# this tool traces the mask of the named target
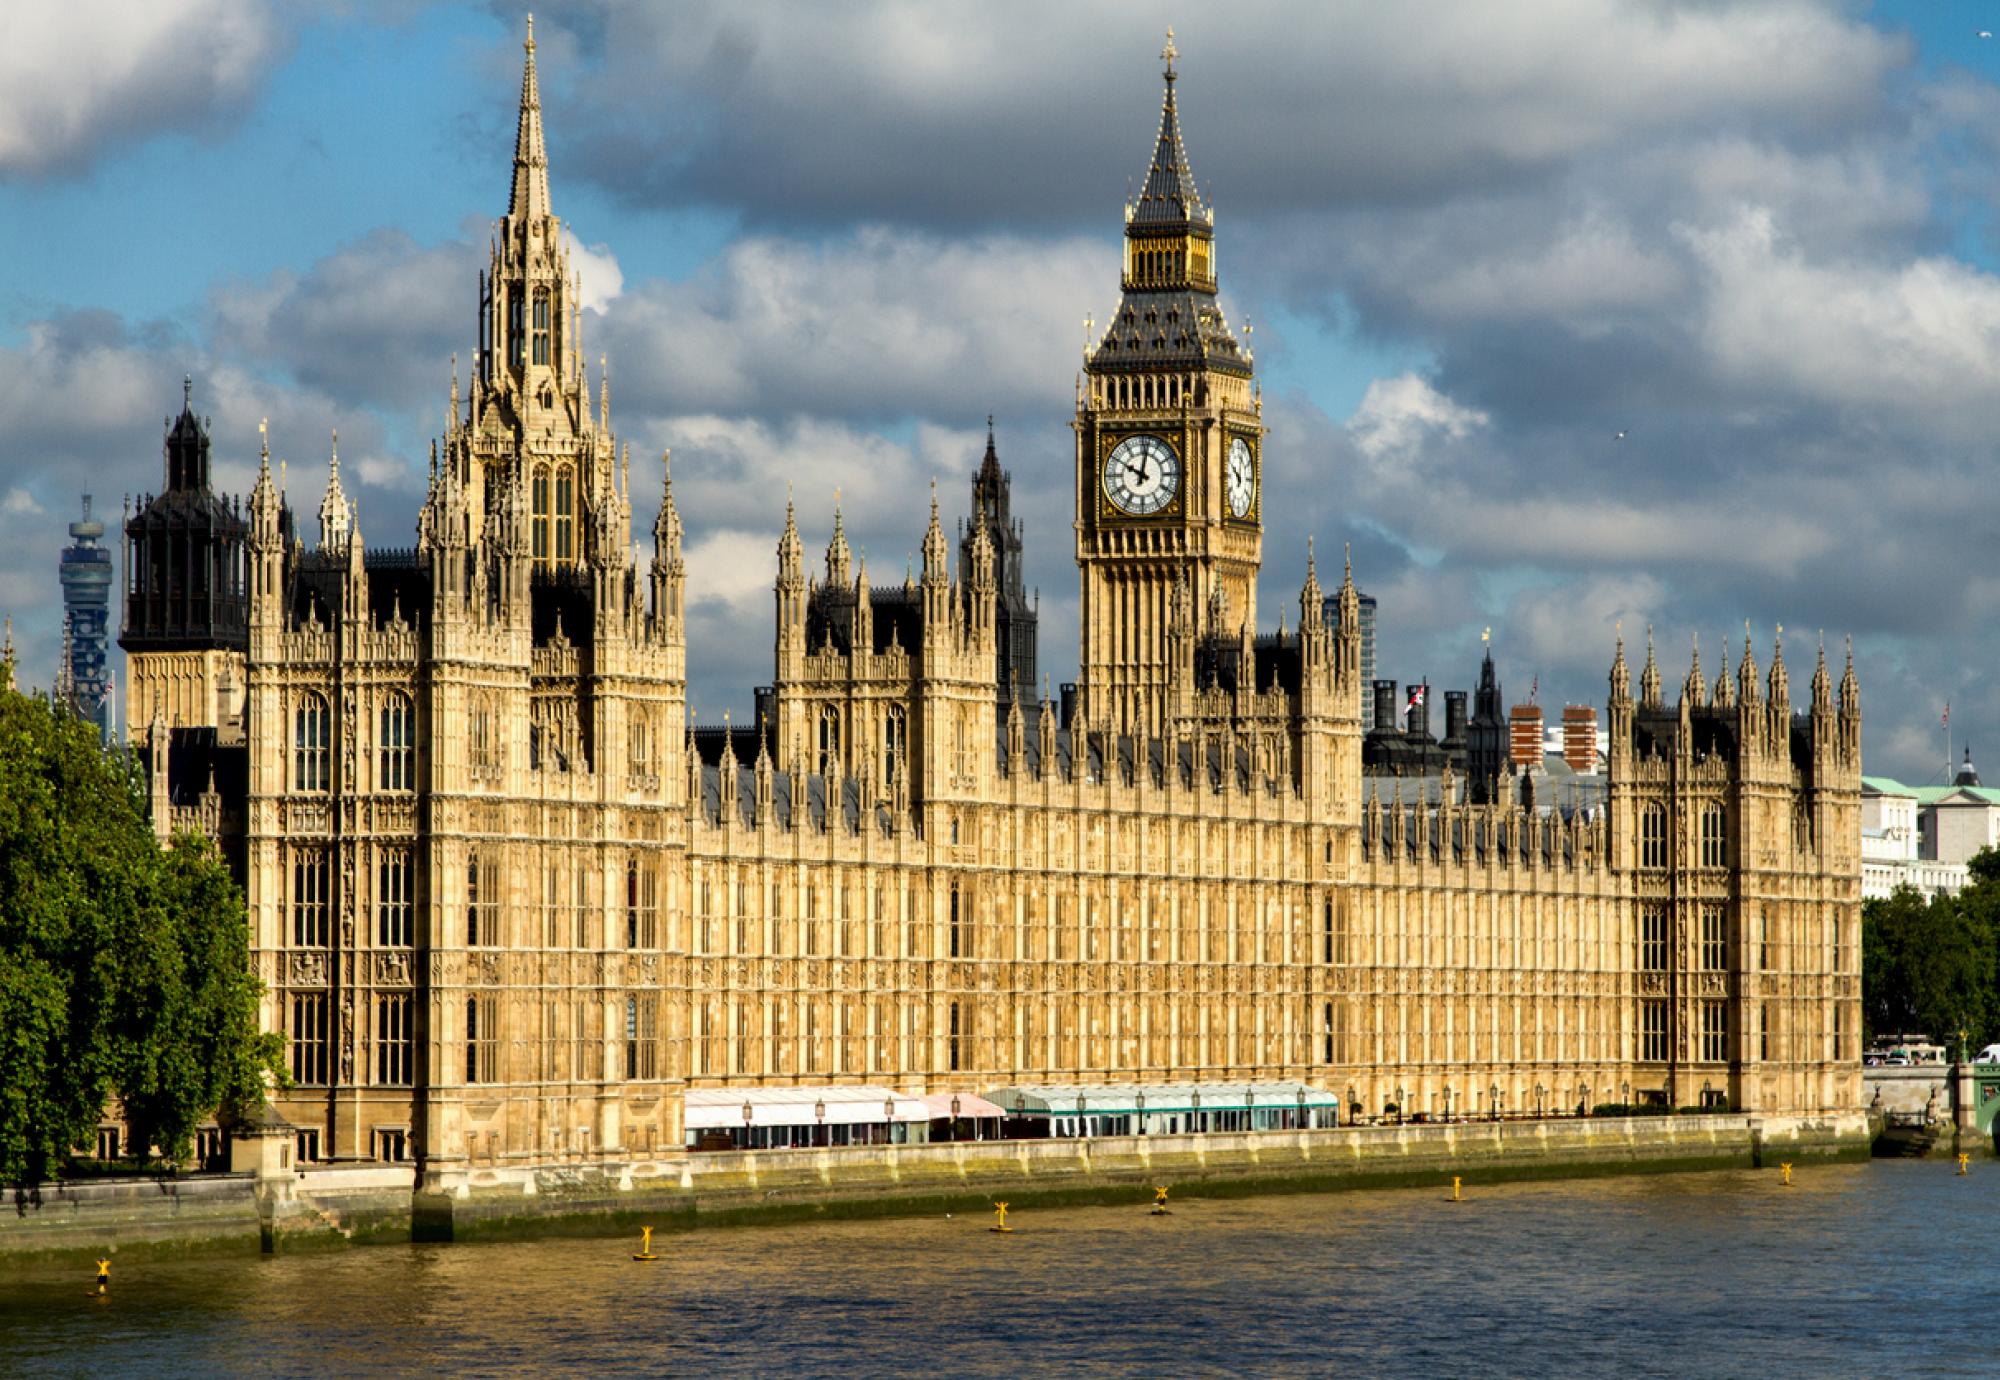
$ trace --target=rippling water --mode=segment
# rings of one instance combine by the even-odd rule
[[[1234,1200],[1177,1199],[1171,1217],[1151,1218],[1143,1206],[1012,1213],[1013,1236],[989,1235],[986,1219],[942,1218],[711,1231],[656,1238],[661,1264],[631,1263],[635,1240],[364,1248],[328,1254],[117,1265],[110,1300],[91,1300],[85,1274],[0,1277],[0,1373],[155,1374],[433,1373],[451,1377],[509,1371],[886,1373],[1304,1373],[1727,1375],[1995,1374],[1986,1328],[1995,1297],[2000,1166],[1988,1161],[1961,1179],[1948,1162],[1897,1162],[1804,1169],[1787,1191],[1773,1170],[1471,1188],[1463,1205],[1424,1189]]]

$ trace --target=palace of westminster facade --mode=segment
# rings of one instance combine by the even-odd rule
[[[1804,710],[1794,712],[1781,651],[1664,700],[1650,645],[1635,699],[1622,643],[1610,671],[1604,797],[1569,809],[1491,780],[1416,793],[1364,772],[1354,582],[1327,598],[1308,558],[1294,631],[1258,632],[1263,427],[1252,367],[1217,304],[1213,212],[1199,199],[1180,139],[1171,58],[1155,155],[1126,218],[1122,305],[1086,361],[1075,410],[1076,557],[1082,575],[1080,684],[1062,709],[1034,692],[1034,631],[1004,474],[989,443],[954,566],[934,494],[917,572],[875,586],[840,529],[811,568],[790,508],[777,555],[775,673],[750,725],[688,729],[684,533],[667,478],[644,569],[635,553],[630,465],[582,368],[576,280],[551,202],[531,32],[508,207],[480,284],[477,364],[438,444],[413,550],[368,549],[334,463],[309,545],[265,461],[247,501],[221,500],[208,487],[208,432],[187,407],[167,438],[168,485],[127,524],[127,720],[151,770],[157,823],[216,835],[244,881],[266,1022],[289,1040],[293,1085],[274,1100],[326,1157],[413,1154],[432,1172],[679,1154],[687,1089],[862,1084],[922,1092],[1030,1084],[1287,1079],[1422,1110],[1496,1087],[1514,1108],[1544,1085],[1562,1102],[1719,1097],[1745,1109],[1812,1110],[1857,1104],[1860,711],[1851,662],[1836,691],[1821,653]]]

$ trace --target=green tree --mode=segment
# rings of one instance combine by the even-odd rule
[[[1993,895],[1938,896],[1928,901],[1908,887],[1863,906],[1863,1023],[1867,1036],[1922,1032],[1942,1041],[1954,1040],[1961,1029],[1975,1043],[1988,1038],[2000,1007],[2000,994],[1995,991],[1996,944],[1993,901],[2000,901],[2000,885]]]
[[[220,1107],[261,1097],[264,1074],[277,1072],[278,1040],[257,1031],[257,985],[249,970],[243,899],[211,847],[191,837],[162,850],[147,820],[140,774],[128,756],[102,750],[95,728],[41,700],[0,688],[0,1182],[37,1182],[65,1164],[75,1146],[88,1144],[109,1100],[121,1098],[142,1155],[153,1145],[172,1160],[186,1157],[199,1121]]]

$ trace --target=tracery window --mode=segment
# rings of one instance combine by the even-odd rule
[[[1668,1057],[1667,1006],[1665,1000],[1648,999],[1640,1002],[1641,1028],[1641,1060],[1645,1062],[1665,1062]]]
[[[533,560],[545,564],[550,554],[551,471],[547,465],[538,465],[534,470],[531,482],[531,547]]]
[[[1722,805],[1715,804],[1704,807],[1701,818],[1702,850],[1702,865],[1706,868],[1721,868],[1726,866],[1727,860],[1726,829],[1726,816]]]
[[[574,549],[573,532],[574,481],[572,467],[565,465],[555,470],[553,518],[554,526],[554,559],[561,563],[573,560]]]
[[[532,360],[535,365],[547,365],[550,361],[550,297],[546,288],[536,288],[533,301],[533,327]]]
[[[1728,966],[1728,953],[1726,911],[1722,906],[1708,905],[1701,909],[1701,965],[1704,971],[1725,971]]]
[[[657,1077],[657,1035],[658,1017],[657,997],[649,994],[627,997],[625,1020],[625,1078],[630,1079],[652,1079]]]
[[[327,1085],[329,1068],[328,996],[324,993],[296,994],[291,999],[291,1027],[290,1064],[293,1081],[299,1085],[322,1086]]]
[[[377,944],[384,947],[404,947],[411,943],[413,904],[413,861],[409,849],[393,848],[384,851],[377,862]]]
[[[327,702],[321,695],[309,692],[301,697],[295,711],[295,745],[294,790],[324,792],[329,788],[330,714]]]
[[[492,995],[467,997],[465,1009],[465,1081],[470,1084],[489,1083],[497,1080],[498,1020],[497,1000]]]
[[[292,901],[292,942],[295,947],[310,948],[325,947],[329,941],[329,869],[327,854],[321,849],[299,849],[294,853]]]
[[[1655,905],[1643,908],[1640,915],[1640,940],[1639,967],[1642,972],[1664,972],[1668,965],[1668,929],[1666,912],[1663,907]]]
[[[1665,808],[1657,803],[1642,807],[1641,820],[1641,866],[1650,869],[1664,868],[1667,864],[1667,818]]]
[[[467,870],[466,942],[470,946],[492,946],[501,942],[499,919],[499,880],[496,862],[483,860],[476,851],[468,855]]]
[[[819,725],[819,758],[821,775],[829,777],[833,774],[840,750],[840,728],[837,708],[827,706],[822,709]],[[830,815],[833,807],[830,802],[828,808]]]
[[[400,692],[391,692],[383,703],[379,717],[378,766],[379,789],[391,791],[407,791],[414,789],[414,739],[415,711],[411,698]]]
[[[408,1086],[412,1081],[412,1052],[413,1048],[411,998],[408,994],[387,994],[376,997],[376,1084],[386,1086]]]
[[[885,786],[893,785],[897,760],[907,752],[907,717],[903,706],[891,706],[888,710],[885,719],[883,743],[883,781]]]
[[[1727,1002],[1720,1000],[1705,1000],[1700,1004],[1702,1049],[1701,1057],[1704,1062],[1725,1062],[1728,1058],[1728,1037]]]

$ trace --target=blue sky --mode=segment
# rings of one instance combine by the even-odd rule
[[[1750,624],[1764,666],[1779,623],[1800,685],[1822,628],[1833,656],[1853,635],[1867,703],[1869,769],[1924,780],[1943,768],[1937,714],[1948,697],[1960,740],[2000,720],[1991,627],[2000,591],[1979,560],[1997,533],[1990,420],[2000,402],[2000,289],[1990,208],[2000,119],[2000,2],[1656,4],[1539,0],[1507,6],[1260,5],[1177,17],[1188,151],[1217,214],[1223,296],[1233,320],[1252,320],[1271,433],[1262,621],[1294,608],[1307,538],[1353,545],[1358,579],[1381,599],[1381,675],[1468,685],[1487,625],[1510,692],[1538,679],[1544,703],[1601,700],[1614,636],[1655,628],[1668,685],[1679,684],[1696,636],[1708,676]],[[1123,194],[1144,166],[1159,110],[1160,9],[1132,4],[743,4],[568,0],[537,11],[555,201],[587,257],[586,353],[609,355],[616,426],[651,475],[669,444],[691,543],[693,700],[711,718],[768,676],[771,555],[791,485],[810,544],[825,539],[834,488],[875,569],[893,568],[919,539],[928,478],[960,512],[990,410],[1028,523],[1029,577],[1042,591],[1044,666],[1073,672],[1076,590],[1067,523],[1068,416],[1084,316],[1112,308]],[[83,488],[103,506],[158,484],[160,430],[186,372],[214,422],[222,483],[244,485],[265,415],[297,508],[316,508],[332,428],[371,544],[408,544],[427,441],[439,429],[451,353],[470,342],[486,224],[503,209],[523,32],[517,7],[368,0],[323,7],[277,0],[28,1],[0,70],[0,608],[14,617],[25,679],[47,682],[60,636],[55,559]]]

